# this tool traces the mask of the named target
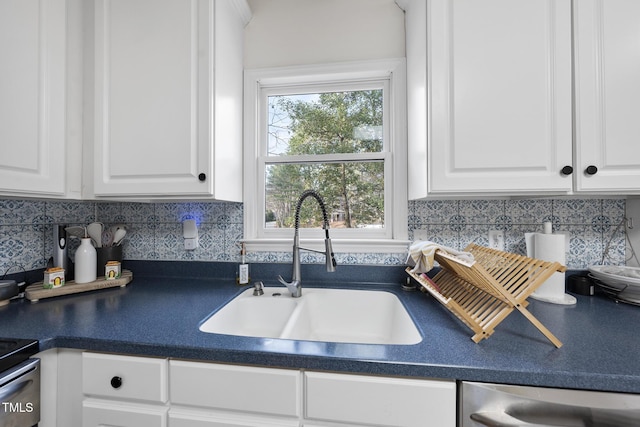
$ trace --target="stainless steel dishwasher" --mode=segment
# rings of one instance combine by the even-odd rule
[[[640,395],[598,392],[482,383],[462,382],[459,391],[459,409],[458,426],[463,427],[624,427],[640,427]]]

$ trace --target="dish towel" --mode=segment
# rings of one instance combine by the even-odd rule
[[[409,254],[407,259],[407,263],[409,266],[413,266],[412,273],[425,273],[431,270],[434,265],[434,259],[436,250],[443,251],[455,256],[466,262],[471,263],[475,262],[472,254],[468,252],[459,251],[452,248],[435,243],[431,241],[415,241],[409,248]]]

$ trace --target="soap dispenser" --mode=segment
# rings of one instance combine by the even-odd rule
[[[238,267],[236,278],[236,283],[241,286],[244,286],[250,284],[249,268],[249,264],[246,263],[246,250],[245,245],[243,242],[241,245],[241,249],[240,253],[241,257],[241,261]]]

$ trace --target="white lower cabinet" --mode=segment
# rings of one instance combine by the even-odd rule
[[[454,381],[397,378],[238,366],[196,362],[170,361],[170,427],[287,426],[323,427],[372,426],[406,427],[423,426],[454,427],[456,420],[456,385]]]
[[[83,352],[82,357],[82,423],[84,427],[104,426],[121,427],[148,426],[157,427],[333,427],[412,427],[425,426],[454,427],[456,420],[456,381],[398,378],[365,375],[345,374],[174,360]]]

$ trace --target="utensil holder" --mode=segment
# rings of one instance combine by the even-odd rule
[[[97,277],[105,277],[105,265],[110,261],[115,261],[122,262],[122,246],[118,246],[114,246],[106,247],[96,248],[97,256],[97,265],[96,269]]]

